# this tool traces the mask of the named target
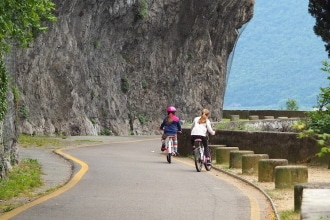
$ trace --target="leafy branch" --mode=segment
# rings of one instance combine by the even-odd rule
[[[330,144],[329,142],[330,134],[325,133],[321,134],[316,134],[314,130],[310,129],[302,131],[298,134],[298,138],[302,138],[307,137],[315,141],[316,141],[318,147],[319,145],[320,149],[321,147],[320,152],[316,153],[316,156],[321,157],[325,156],[326,154],[330,153]]]
[[[56,17],[52,13],[55,9],[55,5],[52,1],[48,0],[42,0],[44,1],[36,0],[23,1],[19,0],[1,0],[0,5],[0,54],[9,51],[11,43],[15,42],[19,42],[23,47],[27,47],[29,42],[31,42],[35,36],[39,31],[45,31],[48,29],[47,26],[42,25],[42,21],[56,21]]]
[[[298,138],[308,137],[316,141],[317,145],[321,147],[320,152],[315,155],[320,157],[324,156],[330,152],[330,83],[327,87],[321,87],[320,89],[321,91],[317,98],[317,106],[313,106],[318,110],[309,112],[308,111],[307,115],[309,119],[306,123],[306,126],[302,126],[300,127],[302,131],[299,133]],[[326,61],[322,61],[323,67],[320,69],[328,74],[329,74],[327,78],[330,82],[330,64]]]

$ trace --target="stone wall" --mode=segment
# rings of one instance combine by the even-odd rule
[[[258,154],[268,154],[270,159],[287,159],[291,163],[302,163],[306,162],[328,164],[329,157],[322,158],[320,159],[315,157],[315,154],[321,150],[312,139],[307,138],[297,139],[297,133],[289,132],[255,132],[245,131],[223,130],[216,130],[216,134],[209,137],[209,144],[221,144],[233,147],[239,147],[240,150],[251,150]],[[190,129],[184,129],[182,134],[178,134],[179,148],[179,153],[184,156],[191,154],[190,133]]]
[[[306,119],[294,118],[289,118],[285,119],[281,119],[253,120],[240,120],[225,122],[227,121],[213,122],[212,123],[213,127],[223,130],[237,130],[258,131],[265,131],[270,132],[268,131],[279,132],[297,132],[293,125],[297,124],[300,121]]]
[[[274,118],[284,117],[293,118],[304,118],[306,117],[305,113],[307,112],[305,111],[299,111],[279,110],[224,110],[223,113],[223,118],[230,118],[231,115],[239,115],[241,119],[247,119],[252,115],[258,115],[260,119],[264,119],[264,116],[274,116]]]

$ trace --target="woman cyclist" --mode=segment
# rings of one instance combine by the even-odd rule
[[[194,118],[191,128],[191,143],[194,149],[194,143],[195,139],[201,139],[204,147],[204,153],[206,157],[207,161],[207,163],[210,163],[210,151],[207,142],[207,133],[208,131],[211,135],[215,135],[215,131],[212,129],[210,121],[208,118],[210,114],[209,110],[207,109],[203,109],[200,116]]]
[[[177,134],[178,132],[182,133],[182,130],[179,118],[175,115],[176,111],[176,108],[172,106],[168,106],[166,110],[167,111],[167,115],[163,120],[163,121],[160,126],[160,130],[163,130],[164,132],[161,139],[162,144],[161,149],[161,151],[166,151],[165,140],[168,136],[174,136],[173,141],[173,145],[176,156],[177,154],[178,147]]]

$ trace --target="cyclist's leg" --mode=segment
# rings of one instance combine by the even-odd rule
[[[161,147],[161,151],[165,151],[166,148],[165,141],[167,137],[168,136],[164,133],[161,138],[161,143],[162,143]]]
[[[210,158],[210,151],[208,146],[207,139],[206,137],[202,136],[202,141],[204,148],[204,154],[208,162],[209,162]]]
[[[204,147],[204,151],[206,158],[207,161],[209,162],[211,156],[210,155],[210,150],[208,146],[206,147]]]
[[[174,151],[177,155],[178,149],[178,142],[176,134],[173,138],[173,145]]]
[[[190,142],[191,142],[192,150],[196,149],[195,148],[195,147],[194,143],[195,139],[199,138],[198,137],[197,135],[191,135]]]
[[[190,137],[190,141],[192,148],[194,146],[194,142],[195,138],[194,135],[191,135]]]

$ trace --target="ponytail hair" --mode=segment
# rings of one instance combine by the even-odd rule
[[[173,122],[173,118],[174,114],[175,113],[169,112],[167,118],[167,123],[168,125],[172,123]]]
[[[199,124],[206,123],[207,120],[210,112],[209,111],[208,109],[203,109],[201,113],[201,116],[198,122]]]

